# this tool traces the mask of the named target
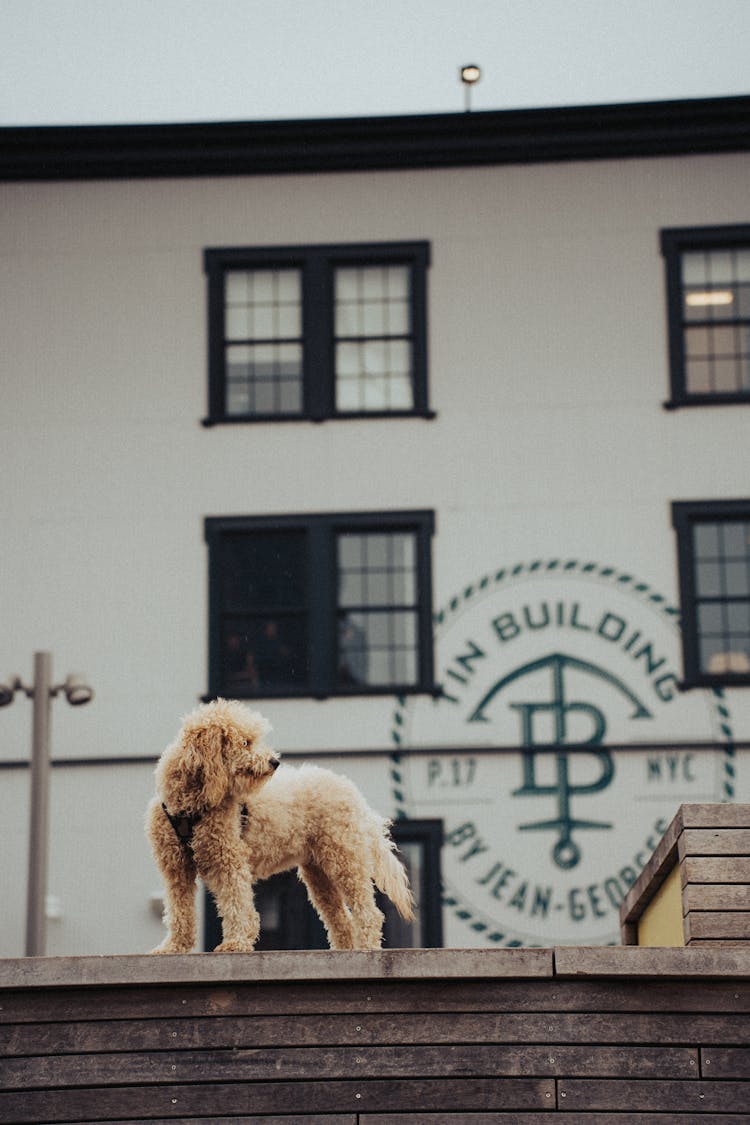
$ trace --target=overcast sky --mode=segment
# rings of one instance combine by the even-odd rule
[[[656,100],[750,93],[750,0],[0,0],[0,125],[274,119],[426,113],[464,110],[464,92],[457,76],[462,63],[477,62],[483,77],[471,93],[474,110]]]

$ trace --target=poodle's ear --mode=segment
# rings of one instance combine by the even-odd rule
[[[216,725],[210,725],[201,728],[185,731],[183,738],[183,749],[186,771],[190,781],[196,805],[206,808],[213,808],[220,804],[229,791],[230,779],[223,752],[223,744],[224,738],[222,728]]]

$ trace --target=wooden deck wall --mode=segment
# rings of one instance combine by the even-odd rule
[[[539,1125],[557,1114],[582,1125],[627,1125],[750,1122],[750,950],[658,950],[633,948],[385,951],[381,953],[258,953],[251,955],[0,960],[0,1119],[3,1123],[164,1121],[339,1125]]]

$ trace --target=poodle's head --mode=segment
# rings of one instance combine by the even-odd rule
[[[270,725],[264,717],[238,702],[218,699],[201,706],[185,718],[177,739],[162,755],[156,770],[158,788],[169,809],[174,812],[199,813],[216,807],[229,797],[246,798],[272,777],[280,760],[265,744],[265,737],[270,731]]]

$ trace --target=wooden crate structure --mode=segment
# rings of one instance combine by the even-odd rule
[[[684,804],[679,809],[661,841],[622,904],[620,913],[622,942],[627,945],[659,946],[750,945],[750,804]]]
[[[750,951],[741,949],[566,948],[553,950],[398,950],[375,953],[275,953],[15,960],[0,962],[0,1119],[3,1123],[112,1122],[226,1123],[275,1125],[541,1125],[557,1114],[582,1125],[684,1125],[750,1123]]]

